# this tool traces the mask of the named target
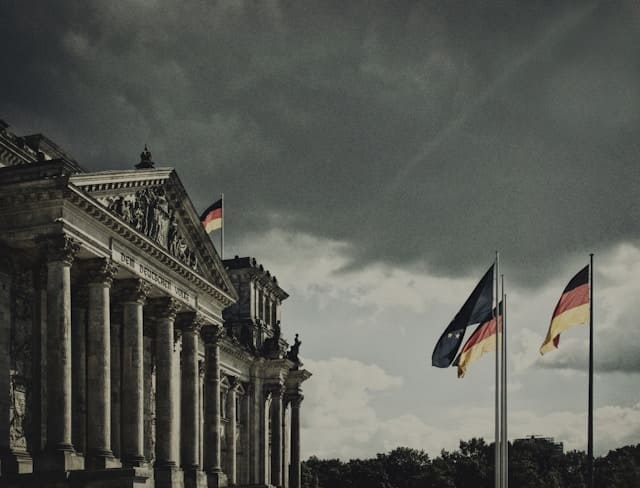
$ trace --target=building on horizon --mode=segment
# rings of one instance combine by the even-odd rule
[[[515,448],[527,446],[532,447],[536,447],[544,449],[555,455],[562,455],[564,452],[563,442],[555,442],[555,438],[535,435],[531,435],[526,437],[514,439],[513,444]]]
[[[48,138],[39,134],[21,137],[9,132],[7,123],[0,123],[0,485],[8,487],[207,487],[236,486],[300,488],[300,413],[303,383],[310,375],[298,358],[299,338],[289,344],[281,332],[281,305],[288,296],[276,278],[252,257],[220,258],[174,168],[157,168],[146,148],[134,170],[89,172]]]

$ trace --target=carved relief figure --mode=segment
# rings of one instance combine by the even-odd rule
[[[170,254],[192,269],[197,270],[198,262],[196,254],[189,248],[187,243],[179,232],[175,212],[171,209],[164,188],[144,188],[130,195],[110,197],[103,201],[107,208],[120,216],[137,230],[168,250]]]

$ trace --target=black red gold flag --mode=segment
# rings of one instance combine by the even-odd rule
[[[222,205],[223,203],[221,198],[206,209],[201,215],[200,219],[207,233],[209,233],[217,229],[221,228],[222,224]]]
[[[540,349],[541,354],[558,348],[560,337],[560,333],[575,325],[584,324],[589,324],[589,266],[587,265],[574,276],[564,290],[554,310],[547,335]]]
[[[495,351],[497,338],[496,329],[498,330],[498,335],[502,334],[502,320],[497,321],[501,324],[497,327],[496,326],[495,314],[487,321],[479,325],[469,338],[462,348],[461,352],[455,362],[458,368],[458,377],[461,378],[465,376],[468,367],[470,363],[476,360],[485,353]],[[502,316],[502,303],[499,306],[499,315]]]

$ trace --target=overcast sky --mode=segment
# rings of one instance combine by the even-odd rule
[[[1,5],[2,75],[0,79],[0,115],[18,134],[44,132],[90,170],[132,168],[146,142],[159,166],[175,166],[197,209],[203,209],[224,192],[226,254],[255,255],[292,295],[282,311],[285,336],[300,332],[305,366],[315,374],[306,384],[303,455],[346,458],[371,455],[403,444],[435,454],[473,436],[493,436],[492,355],[474,363],[463,381],[451,370],[431,369],[430,358],[434,343],[499,250],[510,298],[511,437],[532,434],[553,436],[571,448],[586,448],[586,327],[575,328],[563,336],[560,349],[541,360],[537,352],[557,298],[571,276],[596,253],[596,453],[640,440],[640,336],[635,327],[640,313],[640,203],[640,4],[636,1],[425,1],[421,2],[263,1],[202,1],[44,2],[8,0]]]

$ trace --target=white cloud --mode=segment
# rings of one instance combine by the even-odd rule
[[[291,234],[279,229],[273,229],[257,238],[253,236],[239,243],[236,247],[243,250],[244,254],[254,255],[278,276],[279,281],[294,294],[320,297],[326,306],[332,299],[340,298],[360,306],[368,307],[371,313],[390,307],[408,308],[416,312],[423,313],[446,305],[452,316],[461,304],[460,299],[470,293],[480,275],[458,279],[430,276],[422,268],[415,272],[382,264],[371,265],[364,269],[345,270],[349,263],[349,247],[346,243],[299,233]]]
[[[432,456],[438,455],[441,449],[456,450],[460,441],[482,436],[489,443],[493,438],[493,409],[475,407],[468,405],[451,408],[444,415],[444,419],[433,424],[417,415],[408,412],[409,408],[400,401],[397,415],[381,419],[375,409],[376,393],[402,386],[402,379],[390,375],[378,366],[344,358],[333,358],[319,361],[308,360],[306,364],[315,374],[305,385],[305,397],[303,419],[303,458],[313,455],[323,458],[337,457],[344,459],[371,457],[399,446],[425,450]],[[586,449],[586,413],[582,411],[560,411],[541,414],[526,409],[509,412],[509,439],[537,435],[552,437],[564,444],[565,450]],[[595,450],[598,456],[620,446],[635,443],[640,436],[640,403],[628,407],[608,405],[595,410]],[[517,383],[514,391],[521,390]]]
[[[367,451],[366,446],[379,421],[373,403],[374,393],[400,386],[403,379],[388,374],[378,366],[344,358],[334,358],[320,361],[305,360],[305,367],[313,372],[313,377],[304,384],[305,397],[303,419],[304,455],[316,454],[320,457],[336,457],[347,458],[361,456]]]

